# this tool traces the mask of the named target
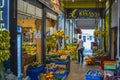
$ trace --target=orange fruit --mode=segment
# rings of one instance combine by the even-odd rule
[[[50,75],[53,75],[53,72],[50,72]]]
[[[54,75],[49,75],[50,78],[54,77],[52,76]]]

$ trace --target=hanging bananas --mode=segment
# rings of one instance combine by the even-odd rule
[[[10,44],[10,40],[9,31],[4,29],[0,29],[0,63],[5,61],[6,59],[7,61],[10,56],[10,50],[9,52]]]

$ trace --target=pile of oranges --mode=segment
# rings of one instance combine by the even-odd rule
[[[45,75],[46,80],[52,80],[53,76],[53,72],[47,72]]]

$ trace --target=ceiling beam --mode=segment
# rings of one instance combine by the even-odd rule
[[[105,3],[103,2],[89,1],[90,2],[84,1],[74,1],[76,2],[68,1],[62,1],[63,2],[61,3],[65,5],[62,7],[67,8],[104,8],[105,7]]]

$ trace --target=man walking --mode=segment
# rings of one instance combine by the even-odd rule
[[[78,52],[78,63],[80,63],[80,59],[81,61],[81,64],[83,64],[84,55],[83,54],[84,47],[83,46],[83,40],[81,39],[81,35],[79,35],[79,38],[77,42],[78,46],[77,44]],[[83,58],[81,59],[79,58]]]

